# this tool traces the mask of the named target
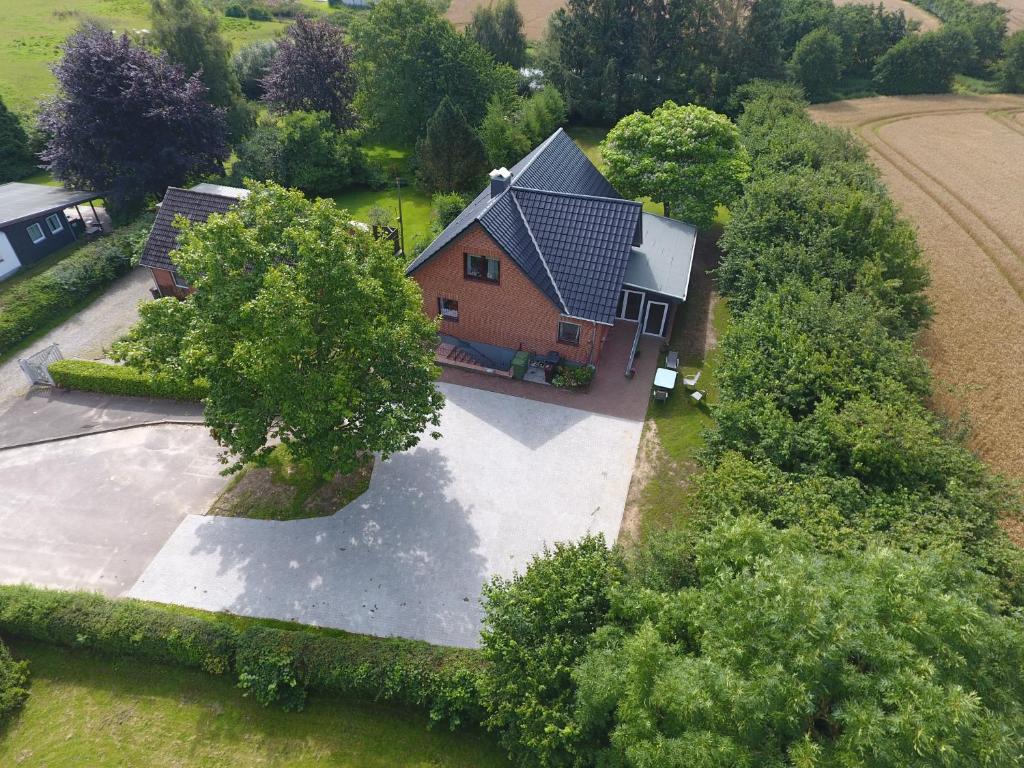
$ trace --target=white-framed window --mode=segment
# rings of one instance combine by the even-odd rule
[[[623,288],[620,294],[617,310],[617,318],[633,321],[639,321],[643,305],[643,299],[644,295],[642,292]]]
[[[60,232],[64,229],[64,226],[59,215],[55,213],[47,216],[45,220],[51,234],[56,234]]]
[[[46,238],[45,234],[41,225],[37,222],[28,226],[26,232],[34,244],[38,244],[45,240]]]
[[[189,283],[174,270],[172,273],[175,285],[179,288],[186,290],[190,288]]]
[[[454,299],[442,298],[438,298],[438,306],[439,312],[443,319],[450,321],[457,322],[459,318],[458,301]]]
[[[558,325],[558,341],[565,344],[578,345],[580,341],[581,333],[581,325],[575,323],[564,321],[560,321]]]

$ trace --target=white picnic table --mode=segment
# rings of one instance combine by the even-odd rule
[[[658,368],[655,376],[654,383],[654,387],[670,390],[674,389],[677,375],[677,372],[666,368]]]

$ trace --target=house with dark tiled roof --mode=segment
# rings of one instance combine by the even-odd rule
[[[101,234],[104,230],[102,218],[93,203],[102,193],[69,189],[39,184],[11,182],[0,185],[0,280],[7,278],[22,268],[33,266],[47,256],[71,244],[86,235]],[[90,207],[85,211],[81,210],[87,202]]]
[[[610,332],[666,337],[670,331],[675,307],[686,299],[696,238],[694,226],[645,212],[639,202],[624,200],[561,128],[510,169],[492,171],[490,184],[406,269],[420,286],[426,314],[439,317],[445,357],[506,371],[517,351],[526,351],[535,359],[559,358],[581,364],[598,364]]]
[[[247,189],[203,183],[188,189],[169,187],[161,203],[139,263],[150,268],[156,287],[153,294],[161,296],[187,297],[191,290],[188,284],[178,273],[171,256],[177,245],[177,231],[173,224],[175,217],[180,214],[193,223],[204,223],[212,213],[224,213],[250,193]]]

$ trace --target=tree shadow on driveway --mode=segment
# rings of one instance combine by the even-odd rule
[[[479,538],[470,521],[472,511],[445,493],[453,480],[446,458],[438,449],[423,447],[394,456],[376,472],[369,491],[333,516],[284,522],[192,516],[182,524],[131,592],[131,596],[253,616],[274,617],[381,636],[397,635],[450,645],[476,646],[481,618],[479,594],[487,573],[485,558],[478,552]]]

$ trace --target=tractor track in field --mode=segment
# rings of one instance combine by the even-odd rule
[[[880,155],[910,180],[952,218],[990,260],[1020,299],[1024,303],[1024,280],[1013,275],[996,251],[978,236],[977,228],[947,202],[914,178],[914,173],[922,176],[937,187],[962,208],[1001,245],[1017,265],[1024,265],[1024,254],[1018,253],[1007,234],[973,205],[956,192],[947,184],[898,149],[881,135],[881,129],[895,123],[922,117],[922,113],[906,113],[864,123],[858,129],[857,133]],[[927,115],[977,114],[982,113],[1023,136],[1024,128],[1014,124],[1018,122],[1009,117],[1010,112],[985,111],[968,109],[932,111]]]

